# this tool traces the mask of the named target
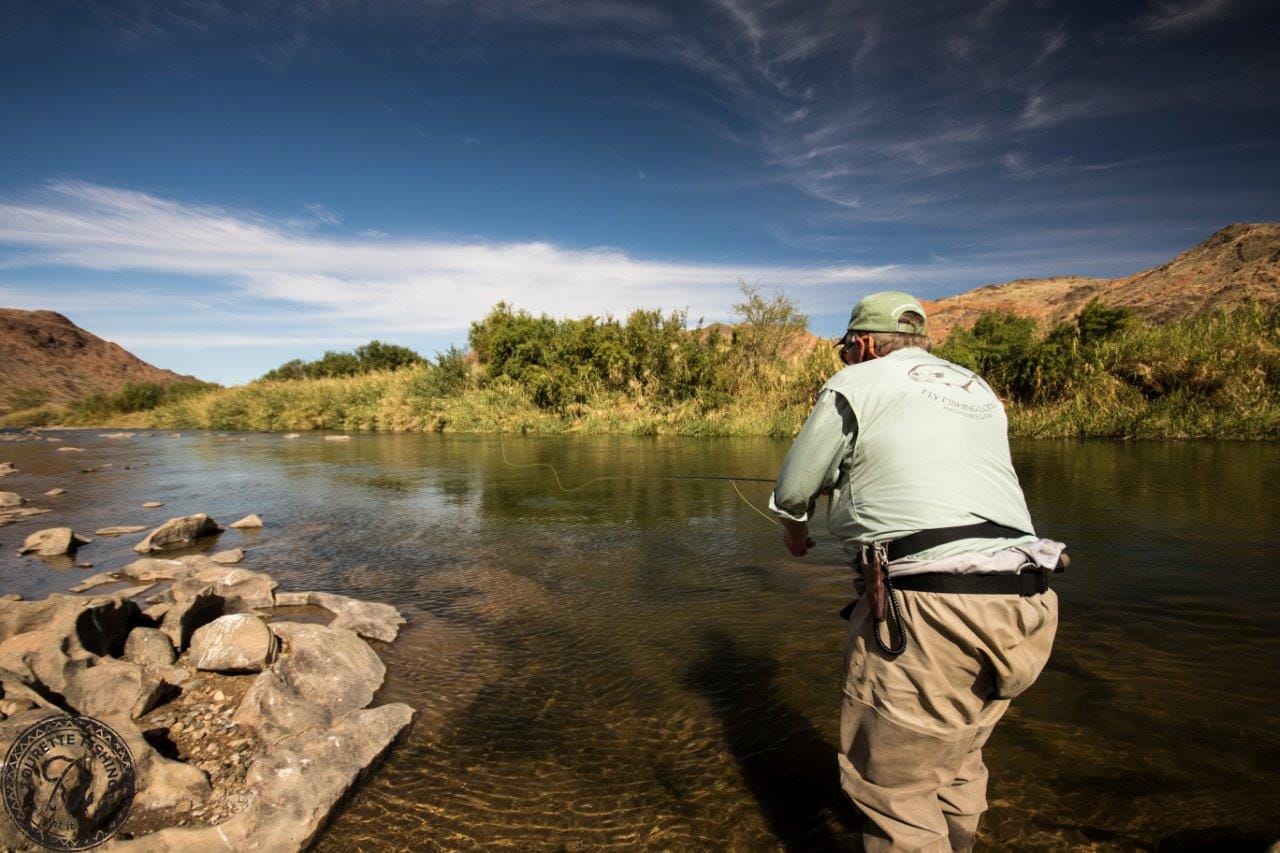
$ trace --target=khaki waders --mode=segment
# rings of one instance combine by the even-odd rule
[[[1035,596],[942,593],[903,591],[898,593],[908,642],[904,653],[893,658],[882,653],[874,644],[868,598],[864,594],[851,615],[846,648],[839,763],[842,787],[863,815],[863,842],[866,851],[966,851],[972,848],[981,814],[986,808],[987,771],[980,752],[1011,701],[1037,678],[1048,659],[1058,623],[1058,602],[1053,590]]]

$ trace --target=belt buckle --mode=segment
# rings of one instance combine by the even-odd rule
[[[1042,570],[1032,569],[1019,572],[1020,584],[1019,595],[1023,597],[1031,597],[1047,591],[1047,578]]]

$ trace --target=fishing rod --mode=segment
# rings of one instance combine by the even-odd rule
[[[727,481],[742,500],[754,511],[772,524],[781,523],[754,505],[742,492],[738,487],[737,482],[775,483],[774,478],[738,477],[723,475],[609,475],[599,476],[572,487],[565,487],[555,466],[545,462],[513,462],[506,456],[504,439],[500,436],[500,449],[502,460],[507,466],[519,468],[544,467],[551,471],[557,487],[564,493],[572,493],[586,488],[599,482],[610,481],[635,481],[640,480],[663,481],[692,480]]]

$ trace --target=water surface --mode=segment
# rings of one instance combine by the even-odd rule
[[[410,621],[397,641],[381,648],[389,678],[377,701],[405,701],[423,711],[414,729],[337,820],[318,846],[324,851],[461,848],[849,849],[854,818],[839,791],[834,763],[843,624],[836,614],[849,595],[849,573],[831,539],[800,561],[784,554],[777,530],[723,482],[656,479],[694,474],[772,477],[788,445],[768,439],[511,438],[425,435],[359,436],[345,443],[264,435],[140,435],[112,441],[91,432],[58,433],[85,453],[57,453],[58,444],[0,444],[0,459],[22,469],[0,483],[57,512],[0,530],[0,589],[30,597],[68,588],[86,573],[67,562],[14,557],[17,542],[38,527],[65,523],[84,533],[110,524],[146,524],[201,510],[225,523],[253,511],[267,520],[263,531],[228,531],[205,548],[248,547],[246,567],[271,572],[286,589],[324,589],[395,603]],[[1038,529],[1069,543],[1074,567],[1056,580],[1063,622],[1050,668],[1004,719],[986,752],[993,779],[981,843],[989,849],[1187,849],[1218,842],[1243,850],[1280,837],[1280,579],[1275,576],[1280,545],[1280,447],[1254,444],[1019,441],[1013,452]],[[128,563],[134,537],[98,540],[80,552],[99,571]],[[601,476],[626,476],[563,493],[547,468],[509,466],[509,461],[554,463],[568,488]],[[759,508],[766,503],[768,485],[742,482],[742,493]],[[162,510],[139,509],[144,500],[165,501]],[[69,490],[59,498],[40,496],[55,485]]]

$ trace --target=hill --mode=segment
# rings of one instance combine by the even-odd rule
[[[1131,308],[1144,319],[1160,323],[1199,316],[1210,309],[1230,309],[1251,303],[1274,304],[1280,302],[1280,223],[1232,224],[1163,265],[1122,278],[1098,279],[1071,276],[1042,279],[1025,279],[983,287],[928,303],[930,330],[935,340],[942,340],[956,327],[967,328],[984,313],[998,310],[1035,318],[1043,325],[1073,318],[1095,296],[1107,306]]]
[[[37,310],[0,309],[0,363],[5,367],[0,373],[0,412],[46,404],[66,404],[90,394],[115,392],[127,383],[155,383],[196,382],[195,378],[156,367],[136,357],[117,344],[102,339],[80,328],[65,316],[51,311]]]

